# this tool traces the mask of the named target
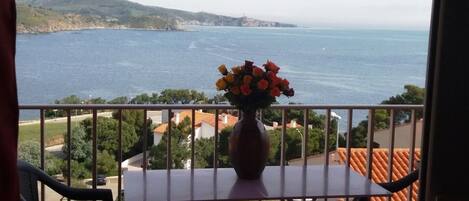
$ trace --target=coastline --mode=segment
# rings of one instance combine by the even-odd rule
[[[56,29],[52,30],[42,31],[23,31],[17,30],[17,34],[44,34],[62,32],[76,31],[95,30],[128,30],[149,31],[170,32],[185,32],[190,30],[180,29],[169,29],[149,28],[141,28],[121,27],[113,27],[97,26],[95,27],[90,27],[70,28]]]
[[[170,32],[193,32],[195,31],[189,28],[194,26],[203,27],[218,27],[231,28],[229,27],[236,28],[272,28],[270,29],[279,28],[299,28],[297,27],[293,27],[271,26],[224,26],[202,25],[194,25],[190,24],[188,25],[182,25],[182,27],[189,27],[187,28],[178,28],[174,29],[174,28],[165,29],[159,28],[135,28],[123,26],[94,26],[74,28],[59,28],[51,30],[37,31],[28,31],[24,30],[22,31],[17,29],[17,34],[44,34],[62,32],[76,31],[95,30],[128,30],[147,31]]]

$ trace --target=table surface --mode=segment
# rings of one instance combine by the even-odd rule
[[[152,170],[126,171],[124,174],[124,194],[126,200],[138,201],[187,200],[238,200],[261,199],[282,199],[305,198],[327,198],[350,197],[391,196],[391,193],[345,166],[329,166],[319,165],[317,166],[286,166],[283,168],[279,166],[267,166],[259,180],[246,180],[238,179],[234,169],[230,168],[207,169],[181,170]]]

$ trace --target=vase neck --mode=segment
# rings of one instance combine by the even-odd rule
[[[242,118],[245,119],[256,119],[256,112],[255,110],[253,111],[242,111]]]

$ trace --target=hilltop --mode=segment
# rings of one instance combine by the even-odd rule
[[[71,30],[89,28],[136,28],[147,29],[170,30],[179,30],[181,25],[229,26],[258,27],[293,27],[296,25],[274,22],[264,21],[246,17],[232,17],[201,12],[191,12],[174,9],[170,9],[153,6],[147,6],[123,0],[23,0],[19,0],[17,5],[18,9],[18,32],[48,32],[66,30]]]

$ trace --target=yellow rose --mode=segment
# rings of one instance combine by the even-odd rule
[[[233,83],[234,79],[234,77],[232,73],[228,73],[224,78],[228,83]]]
[[[241,67],[237,66],[236,66],[232,68],[233,73],[236,74],[240,74],[242,71]]]
[[[226,67],[223,63],[223,65],[220,65],[218,68],[218,70],[221,74],[226,75],[228,72]]]
[[[217,79],[216,86],[218,90],[222,90],[226,89],[227,85],[227,84],[223,78],[222,78],[218,80]]]

